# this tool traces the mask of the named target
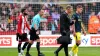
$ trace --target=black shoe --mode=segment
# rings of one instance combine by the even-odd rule
[[[28,53],[26,53],[26,56],[32,56]]]
[[[42,53],[39,53],[38,56],[46,56]]]
[[[58,53],[56,51],[54,52],[55,56],[58,56]]]

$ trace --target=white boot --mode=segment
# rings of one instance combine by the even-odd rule
[[[69,56],[73,56],[73,52],[71,50],[69,53]]]
[[[21,50],[21,55],[25,56],[24,52],[25,51]]]
[[[22,54],[20,53],[18,53],[18,56],[22,56]]]

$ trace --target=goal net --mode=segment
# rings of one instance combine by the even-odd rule
[[[61,13],[63,13],[66,7],[66,5],[72,5],[74,10],[73,14],[75,11],[76,7],[78,4],[82,5],[84,9],[82,15],[82,21],[84,25],[87,32],[88,33],[99,33],[100,31],[100,0],[2,0],[4,1],[0,0],[0,35],[12,35],[16,34],[17,20],[18,14],[23,7],[27,8],[29,13],[28,17],[28,21],[31,26],[31,20],[34,16],[35,15],[37,14],[40,9],[44,9],[45,10],[45,14],[48,16],[44,19],[40,21],[42,22],[40,25],[40,30],[43,31],[51,31],[53,35],[54,34],[60,34],[60,26],[59,21],[61,20],[59,20]]]

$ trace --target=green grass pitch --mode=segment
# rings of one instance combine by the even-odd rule
[[[79,50],[78,56],[100,56],[100,47],[80,47]],[[0,56],[18,56],[17,53],[18,55],[17,51],[17,48],[0,48]],[[54,53],[54,51],[58,48],[50,48],[44,47],[46,48],[41,48],[41,50],[45,55],[46,56],[55,56]],[[37,52],[35,47],[33,47],[32,49],[31,47],[30,54],[33,56],[37,56]],[[64,49],[62,49],[59,54],[59,56],[65,56],[63,50]],[[69,50],[71,49],[70,47]],[[25,51],[26,51],[26,50],[25,49]]]

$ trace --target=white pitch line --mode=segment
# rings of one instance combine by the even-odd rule
[[[45,52],[49,53],[50,52],[55,52],[53,51],[42,51],[40,52]],[[2,51],[5,52],[18,52],[16,51]],[[36,51],[29,51],[32,52],[38,52]],[[64,51],[59,51],[62,52]],[[25,50],[24,52],[26,52]]]

